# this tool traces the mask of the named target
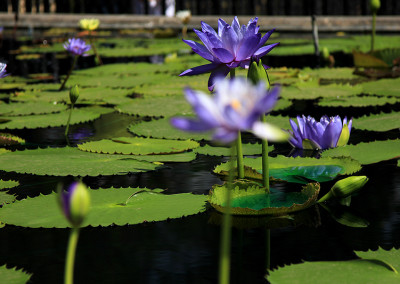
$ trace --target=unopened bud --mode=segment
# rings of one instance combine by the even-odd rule
[[[70,98],[71,104],[75,104],[79,97],[79,90],[78,85],[74,85],[70,90]]]
[[[335,183],[335,184],[331,189],[332,194],[336,197],[339,198],[345,198],[351,195],[363,187],[368,180],[369,179],[365,176],[353,176],[346,178],[339,181]]]
[[[73,227],[80,227],[83,222],[89,211],[90,205],[90,197],[89,192],[87,188],[84,183],[78,182],[74,182],[68,189],[67,191],[63,191],[59,190],[59,196],[60,204],[62,208],[64,214]]]
[[[373,13],[377,13],[377,12],[380,8],[381,5],[380,0],[370,0],[371,10]]]
[[[250,65],[248,72],[247,78],[251,80],[253,83],[254,84],[258,84],[260,81],[265,82],[267,88],[269,88],[269,84],[267,74],[265,69],[263,65],[261,60],[258,60],[258,62],[254,62],[254,60]]]

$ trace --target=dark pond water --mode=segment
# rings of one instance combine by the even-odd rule
[[[335,260],[355,259],[354,250],[400,247],[400,168],[396,166],[396,161],[388,161],[364,167],[357,175],[366,175],[370,179],[362,191],[352,199],[351,207],[344,207],[333,202],[327,203],[336,217],[349,212],[371,223],[367,228],[353,228],[338,224],[323,207],[315,206],[299,214],[294,222],[269,222],[270,227],[256,225],[261,221],[248,218],[235,219],[232,240],[232,283],[265,283],[266,267],[272,268],[302,261]],[[220,230],[220,215],[210,208],[205,213],[169,221],[126,226],[114,226],[103,228],[90,227],[82,229],[78,247],[76,266],[76,283],[217,283]],[[33,229],[11,226],[6,226],[0,230],[0,265],[15,266],[33,274],[30,283],[62,283],[67,240],[69,235],[69,229]],[[212,185],[223,183],[220,178],[212,174],[212,169],[226,158],[200,156],[190,163],[170,163],[158,171],[120,176],[87,177],[82,180],[91,188],[108,187],[142,187],[167,189],[167,193],[193,192],[197,194],[207,194]],[[126,127],[138,118],[112,113],[103,116],[96,122],[70,126],[70,140],[73,145],[84,141],[132,135],[127,132]],[[53,192],[58,182],[71,182],[73,177],[41,177],[0,172],[0,178],[18,180],[21,185],[10,191],[20,199]],[[64,128],[9,131],[29,141],[28,148],[65,146]],[[310,114],[318,117],[324,114],[358,117],[367,109],[340,109],[316,108],[312,101],[297,101],[284,115]],[[46,60],[20,62],[18,67],[12,67],[12,73],[19,74],[42,73],[44,69],[51,73],[65,74],[64,62],[58,62],[58,67],[51,63],[52,55],[46,55]],[[350,140],[351,144],[367,141],[399,138],[398,131],[379,133],[353,130]],[[273,154],[289,154],[290,146],[277,144]],[[374,113],[393,110],[384,107],[368,110]],[[80,68],[93,66],[92,58],[88,58]],[[334,182],[322,183],[322,191],[326,192]],[[253,137],[245,136],[245,140],[254,141]],[[400,110],[399,103],[394,108]],[[270,251],[266,248],[270,241]],[[289,57],[286,62],[292,62]]]

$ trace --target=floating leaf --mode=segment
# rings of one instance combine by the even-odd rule
[[[371,164],[376,163],[387,160],[399,158],[400,156],[400,139],[395,140],[377,141],[365,143],[360,143],[356,145],[347,145],[343,147],[339,147],[331,149],[326,150],[322,153],[322,157],[340,157],[345,156],[350,157],[358,161],[363,165]]]
[[[361,169],[360,163],[350,158],[323,158],[319,159],[311,158],[304,158],[298,157],[294,158],[286,157],[280,155],[276,157],[269,157],[270,176],[275,177],[273,174],[274,170],[281,178],[290,172],[289,168],[304,167],[313,166],[311,167],[320,166],[335,166],[331,168],[318,167],[309,169],[305,168],[296,169],[298,174],[302,173],[307,178],[316,178],[320,170],[326,177],[331,175],[330,171],[324,172],[329,168],[336,172],[336,167],[341,167],[339,174],[348,175],[355,173]],[[255,170],[260,171],[262,170],[262,157],[257,158],[244,158],[244,165]],[[220,174],[227,175],[230,166],[228,162],[218,165],[214,170],[215,173]],[[296,177],[291,177],[288,174],[288,178],[294,178]]]
[[[369,259],[361,259],[341,261],[306,262],[299,264],[289,265],[269,272],[268,280],[271,284],[280,283],[278,284],[293,283],[370,283],[396,283],[400,282],[400,278],[399,274],[394,272],[390,266],[398,265],[399,260],[400,251],[393,249],[387,252],[381,249],[376,252],[355,252],[359,255]],[[385,261],[397,261],[389,266]]]
[[[15,269],[17,268],[7,268],[6,265],[2,265],[4,266],[0,266],[0,278],[3,283],[12,284],[16,284],[27,283],[29,280],[31,276],[32,275],[27,273],[20,270]]]
[[[18,181],[10,180],[5,181],[1,179],[0,180],[0,189],[9,189],[15,187],[19,185],[19,182]]]
[[[270,188],[271,193],[267,194],[264,188],[253,182],[236,181],[232,186],[231,192],[232,200],[232,214],[237,215],[282,215],[301,210],[315,204],[320,188],[319,183],[309,184],[304,186],[301,192],[296,192],[286,193]],[[210,192],[209,201],[212,206],[217,210],[221,212],[225,212],[226,200],[227,183],[220,185],[215,185]]]
[[[353,123],[354,128],[365,130],[382,132],[387,131],[394,129],[400,128],[400,112],[391,112],[393,113],[388,113],[372,114],[368,116],[365,116],[355,119]]]
[[[205,203],[208,197],[204,195],[196,195],[189,193],[166,195],[159,192],[163,190],[154,190],[139,188],[113,188],[103,189],[101,188],[97,190],[90,190],[91,202],[91,208],[87,218],[84,222],[83,226],[102,226],[136,224],[146,222],[161,221],[173,218],[179,218],[205,211]],[[41,195],[37,197],[24,199],[5,206],[0,209],[1,214],[0,218],[3,223],[19,226],[37,228],[41,227],[46,228],[65,228],[69,226],[56,201],[56,192],[48,195]]]
[[[14,195],[8,194],[4,192],[1,192],[0,190],[0,207],[4,205],[5,204],[14,202],[16,200],[16,196]]]
[[[138,98],[131,102],[133,103],[119,105],[115,107],[117,111],[127,114],[132,115],[146,116],[155,117],[162,117],[160,116],[169,117],[178,114],[189,114],[193,113],[191,105],[187,101],[184,96],[164,96],[166,97],[148,98],[142,99]]]
[[[35,174],[36,175],[65,176],[71,175],[76,176],[120,175],[135,172],[142,172],[156,169],[156,165],[148,162],[135,160],[124,155],[112,155],[92,153],[81,151],[75,148],[67,147],[63,148],[52,148],[28,150],[5,153],[0,156],[0,170],[11,172]]]
[[[362,88],[364,93],[372,95],[378,95],[387,96],[400,97],[400,92],[398,91],[400,88],[400,78],[395,78],[397,79],[383,79],[375,81],[368,82],[360,84]]]
[[[50,127],[65,126],[67,122],[69,111],[65,111],[53,114],[37,115],[22,116],[14,117],[2,117],[2,118],[11,120],[9,122],[1,123],[0,125],[0,129],[25,129],[43,128]],[[98,113],[95,109],[85,108],[80,108],[73,111],[70,123],[71,125],[81,123],[88,122],[96,119],[100,117],[101,113]],[[110,109],[106,109],[106,111],[110,112]]]
[[[32,102],[28,103],[16,103],[4,104],[0,104],[0,115],[7,116],[20,116],[27,115],[42,114],[55,113],[60,112],[67,109],[67,105],[61,104],[57,104],[42,102]]]
[[[205,155],[214,156],[230,156],[231,154],[231,148],[227,147],[216,147],[208,145],[205,145],[205,146],[198,148],[194,150],[196,153]],[[261,155],[262,151],[262,147],[261,144],[245,144],[245,142],[242,146],[243,155]],[[273,146],[269,146],[268,149],[269,152],[273,150],[274,148]]]
[[[152,120],[149,122],[144,122],[137,124],[133,124],[128,127],[128,129],[130,132],[140,136],[156,138],[175,139],[185,140],[189,139],[198,140],[211,140],[211,136],[210,132],[187,132],[179,130],[171,126],[169,117],[164,119]]]
[[[366,251],[367,252],[361,251],[357,251],[355,252],[359,257],[363,259],[376,260],[382,261],[386,263],[391,267],[394,272],[400,272],[400,251],[394,249],[390,250],[386,250],[382,248],[377,248],[379,249],[374,251],[370,250]]]
[[[350,96],[352,97],[332,98],[323,98],[319,100],[318,105],[326,107],[359,107],[378,106],[382,106],[386,104],[395,104],[400,102],[400,99],[397,98],[387,97],[365,96]]]
[[[186,152],[177,154],[157,155],[136,155],[132,156],[133,158],[141,161],[154,162],[189,162],[196,159],[196,153],[192,151],[190,152]]]
[[[121,138],[106,139],[98,141],[87,142],[77,146],[80,150],[99,153],[134,155],[150,155],[165,154],[178,153],[199,147],[198,143],[190,140],[182,141],[159,139],[132,137],[119,137]]]
[[[24,144],[25,142],[25,140],[19,137],[6,133],[0,133],[0,145],[7,145]]]
[[[307,67],[307,68],[302,69],[299,76],[307,76],[324,79],[331,79],[329,80],[338,79],[346,80],[353,79],[357,79],[364,78],[360,76],[353,74],[354,70],[354,68],[318,68],[312,69]]]
[[[341,166],[331,165],[318,165],[316,166],[300,166],[285,168],[274,169],[270,169],[270,175],[276,179],[297,183],[306,184],[310,181],[309,180],[320,182],[324,182],[332,180],[340,173],[344,170]],[[261,174],[261,170],[258,172]]]

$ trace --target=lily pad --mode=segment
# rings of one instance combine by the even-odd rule
[[[146,98],[142,99],[138,98],[132,101],[132,103],[127,104],[123,104],[115,107],[117,111],[127,114],[132,115],[144,116],[157,117],[169,117],[178,114],[191,114],[193,113],[191,105],[186,100],[183,95],[179,96],[169,96],[153,98]]]
[[[353,68],[319,68],[313,69],[309,68],[305,68],[300,71],[300,72],[299,76],[302,77],[307,76],[324,79],[329,79],[333,80],[334,79],[338,80],[339,79],[345,80],[354,79],[359,79],[364,78],[358,75],[353,74],[354,70]]]
[[[232,199],[232,214],[237,215],[281,215],[302,210],[316,203],[320,188],[319,183],[311,183],[303,187],[301,192],[286,193],[272,188],[270,189],[271,193],[267,194],[264,188],[253,182],[237,181],[233,183],[231,191]],[[226,204],[226,197],[227,185],[226,183],[222,185],[215,185],[210,192],[209,199],[210,204],[217,210],[221,212],[225,212]]]
[[[9,145],[24,144],[25,142],[25,140],[19,137],[6,133],[0,133],[0,145]]]
[[[35,174],[36,175],[63,176],[88,176],[111,175],[118,175],[136,172],[141,172],[153,170],[157,168],[155,164],[130,158],[125,155],[112,155],[92,153],[81,151],[76,148],[67,147],[63,148],[52,148],[28,150],[5,153],[0,156],[0,170],[11,172]]]
[[[339,261],[305,262],[300,264],[289,265],[269,272],[268,280],[271,284],[280,283],[278,284],[293,283],[324,283],[328,284],[333,283],[396,283],[400,282],[400,278],[399,274],[393,271],[391,267],[395,267],[399,262],[400,251],[393,249],[387,252],[381,249],[376,252],[355,252],[358,255],[364,258],[362,259]],[[389,261],[390,265],[386,262]]]
[[[158,139],[135,137],[119,137],[121,138],[106,139],[98,141],[87,142],[77,146],[80,150],[98,153],[134,155],[152,155],[165,154],[178,153],[199,147],[199,143],[191,140],[182,141]]]
[[[137,224],[145,222],[160,221],[192,215],[205,211],[205,207],[207,196],[203,195],[196,195],[189,193],[166,195],[159,192],[163,190],[152,190],[144,188],[113,188],[103,189],[101,188],[97,190],[90,190],[91,202],[91,208],[87,218],[84,222],[82,226],[109,226],[114,224],[121,226],[129,224]],[[7,205],[0,209],[1,215],[1,222],[18,226],[37,228],[65,228],[70,226],[63,215],[56,201],[56,192],[48,195],[43,195],[33,198],[29,198]]]
[[[361,107],[378,106],[382,106],[388,104],[395,104],[400,102],[400,99],[391,97],[364,96],[350,96],[352,97],[334,98],[323,98],[319,100],[318,105],[326,107]]]
[[[128,129],[130,132],[140,136],[156,138],[175,139],[185,140],[189,139],[198,140],[198,141],[203,140],[211,140],[211,132],[187,132],[179,130],[173,127],[170,123],[170,118],[163,118],[165,119],[152,120],[148,122],[144,122],[130,125]]]
[[[176,154],[156,155],[132,155],[132,159],[133,158],[137,160],[151,162],[158,162],[162,163],[167,162],[188,162],[192,161],[196,159],[196,153],[193,151],[189,152],[187,152]]]
[[[341,166],[331,165],[317,165],[315,166],[299,166],[286,168],[272,169],[270,171],[270,175],[276,179],[296,183],[307,184],[310,180],[320,182],[324,182],[332,180],[337,177],[338,174],[344,170]],[[259,174],[263,173],[260,169]]]
[[[378,248],[378,250],[372,251],[374,250],[365,251],[367,252],[361,251],[356,251],[357,256],[358,256],[363,259],[367,259],[374,260],[374,259],[385,262],[388,266],[392,267],[392,270],[397,273],[400,272],[400,250],[396,250],[394,249],[390,250],[386,250],[382,248]]]
[[[27,115],[42,114],[55,113],[60,112],[67,109],[67,105],[61,104],[56,104],[41,102],[34,102],[30,103],[16,103],[4,104],[0,104],[0,115],[7,116],[20,116]]]
[[[391,112],[393,113],[388,113],[372,114],[368,116],[365,116],[355,119],[353,124],[355,128],[365,130],[382,132],[387,131],[394,129],[400,128],[400,112]]]
[[[9,189],[15,187],[19,185],[19,182],[18,181],[10,180],[5,181],[1,179],[0,180],[0,189]]]
[[[216,147],[208,145],[205,145],[205,146],[198,148],[194,150],[196,153],[205,155],[214,156],[230,156],[231,154],[231,148],[227,147]],[[253,144],[243,143],[242,146],[243,155],[261,155],[262,153],[262,148],[261,144]],[[269,146],[268,149],[269,152],[273,150],[275,146]]]
[[[400,92],[398,91],[400,88],[400,78],[396,78],[394,79],[382,79],[375,81],[368,82],[360,84],[362,88],[364,93],[372,95],[391,96],[396,97],[400,97]]]
[[[6,265],[2,265],[4,266],[0,266],[0,278],[3,283],[12,284],[16,284],[27,283],[29,280],[31,276],[32,275],[27,273],[20,270],[15,269],[17,268],[7,268]]]
[[[16,200],[16,196],[14,195],[8,194],[5,192],[1,192],[0,190],[0,207],[4,205],[5,204],[14,202]]]
[[[295,157],[297,158],[285,157],[280,155],[276,157],[269,157],[269,161],[270,177],[279,178],[287,180],[287,179],[291,180],[295,178],[299,181],[307,181],[302,177],[311,179],[317,177],[319,173],[323,174],[324,178],[327,178],[333,174],[350,175],[360,170],[361,166],[359,162],[350,158],[322,158],[320,159]],[[256,158],[244,158],[244,165],[259,172],[262,170],[262,157]],[[223,175],[227,175],[229,170],[229,162],[226,162],[219,165],[214,169],[214,173]],[[254,176],[252,172],[246,171],[245,173],[245,177],[252,178],[258,178]],[[290,175],[291,169],[297,169],[295,175]],[[337,173],[337,168],[338,166],[341,170]],[[261,174],[257,177],[261,179]],[[317,167],[319,166],[326,166],[324,167]]]
[[[343,147],[339,147],[326,150],[322,153],[322,157],[340,157],[345,156],[350,157],[358,161],[363,165],[371,164],[376,163],[383,161],[392,159],[396,159],[400,157],[400,139],[395,140],[377,141],[365,143],[361,143],[354,145],[347,145]]]
[[[68,120],[69,110],[54,114],[34,115],[20,116],[12,117],[8,116],[0,117],[4,119],[9,119],[10,121],[4,123],[0,123],[0,129],[27,129],[42,128],[64,126],[66,125]],[[70,123],[71,125],[76,124],[92,121],[100,117],[101,113],[99,113],[93,109],[87,108],[82,108],[78,109],[74,109],[72,115]],[[106,111],[110,111],[110,109],[106,109]]]

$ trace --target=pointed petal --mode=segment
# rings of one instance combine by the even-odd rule
[[[338,139],[339,139],[341,131],[342,131],[342,124],[337,122],[335,123],[333,119],[331,119],[331,121],[327,126],[323,135],[319,143],[323,149],[331,148],[336,147]]]
[[[256,50],[258,43],[260,40],[261,35],[259,34],[256,34],[248,36],[246,35],[241,42],[237,52],[236,61],[241,61],[245,59],[249,59],[253,54]]]
[[[270,45],[264,46],[262,47],[255,52],[254,55],[255,56],[258,58],[260,58],[267,54],[268,53],[274,48],[281,43],[275,43]]]
[[[282,141],[287,141],[290,136],[288,132],[281,129],[271,124],[267,123],[259,122],[260,121],[253,123],[253,128],[252,130],[255,135],[263,139],[265,139],[269,141],[277,141],[275,142]]]
[[[206,59],[206,60],[213,61],[214,57],[206,47],[198,43],[191,40],[184,40],[183,38],[183,41],[191,47],[193,51],[200,55],[202,57]]]
[[[225,65],[223,64],[222,64],[218,66],[211,74],[208,81],[208,88],[211,92],[214,88],[216,79],[219,78],[225,78],[230,71],[231,69]]]
[[[219,64],[213,63],[209,64],[208,64],[195,67],[189,69],[181,73],[179,76],[189,76],[201,74],[210,72],[215,69],[219,66]]]
[[[214,36],[217,36],[217,34],[215,30],[209,25],[206,23],[202,21],[201,22],[202,31],[205,33],[206,32],[216,35]]]
[[[234,56],[230,51],[223,48],[213,48],[213,52],[218,59],[223,63],[229,63],[234,60]]]
[[[225,49],[229,50],[232,54],[235,54],[237,49],[238,43],[238,37],[236,33],[233,28],[228,25],[226,26],[225,26],[222,33],[221,40]]]
[[[211,52],[212,48],[214,48],[214,47],[210,42],[206,34],[202,32],[195,29],[194,30],[194,31],[199,38],[203,43],[207,49]]]
[[[220,18],[218,21],[218,36],[221,37],[222,35],[222,34],[224,27],[228,25],[224,20]]]
[[[271,30],[266,33],[261,39],[258,45],[258,49],[264,46],[264,45],[271,35],[275,30],[275,28]]]

